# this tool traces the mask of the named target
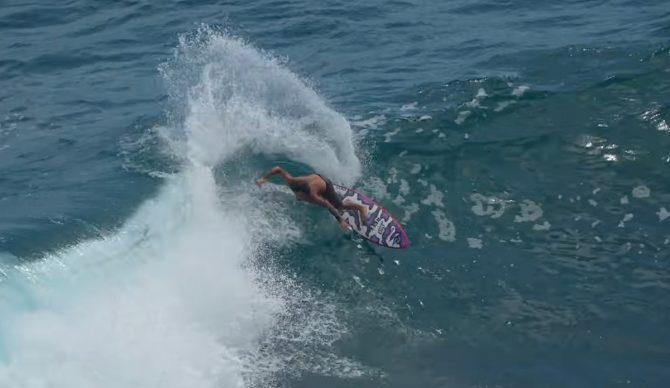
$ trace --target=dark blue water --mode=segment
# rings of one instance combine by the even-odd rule
[[[670,5],[664,1],[511,1],[225,2],[205,1],[31,2],[4,0],[0,12],[0,387],[665,387],[670,377],[670,126]],[[341,232],[325,211],[297,203],[282,186],[254,187],[253,180],[276,163],[297,174],[316,170],[371,195],[402,220],[413,244],[407,251],[384,250]]]

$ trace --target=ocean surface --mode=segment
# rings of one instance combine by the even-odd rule
[[[308,1],[304,0],[208,1],[2,0],[0,8],[0,388],[446,387],[667,387],[670,376],[670,7],[669,1],[589,0]],[[383,249],[341,231],[325,210],[299,203],[279,181],[259,188],[253,180],[276,164],[295,174],[319,172],[372,196],[401,220],[413,244],[406,250]]]

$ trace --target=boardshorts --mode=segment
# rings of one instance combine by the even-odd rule
[[[338,210],[343,210],[343,203],[341,198],[336,192],[332,183],[329,179],[325,177],[320,174],[316,174],[323,179],[326,184],[326,191],[322,194],[325,199],[329,202]]]

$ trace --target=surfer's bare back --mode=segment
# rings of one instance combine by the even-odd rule
[[[331,181],[319,174],[314,174],[303,176],[292,176],[282,168],[275,166],[255,182],[260,186],[264,184],[273,175],[277,174],[281,176],[289,187],[294,193],[297,199],[321,206],[329,210],[336,220],[343,231],[349,230],[349,226],[341,216],[341,211],[346,210],[358,210],[362,220],[367,220],[368,210],[366,206],[360,204],[348,202],[344,203],[336,192]]]

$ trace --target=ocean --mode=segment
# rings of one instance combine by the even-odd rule
[[[670,376],[670,5],[667,1],[593,0],[306,1],[302,0],[210,1],[2,0],[0,10],[0,387],[16,388],[443,387],[447,388],[522,387],[667,387]],[[384,249],[340,230],[327,211],[298,202],[280,181],[257,188],[255,179],[276,164],[296,175],[318,172],[370,195],[401,220],[412,243],[406,250]]]

